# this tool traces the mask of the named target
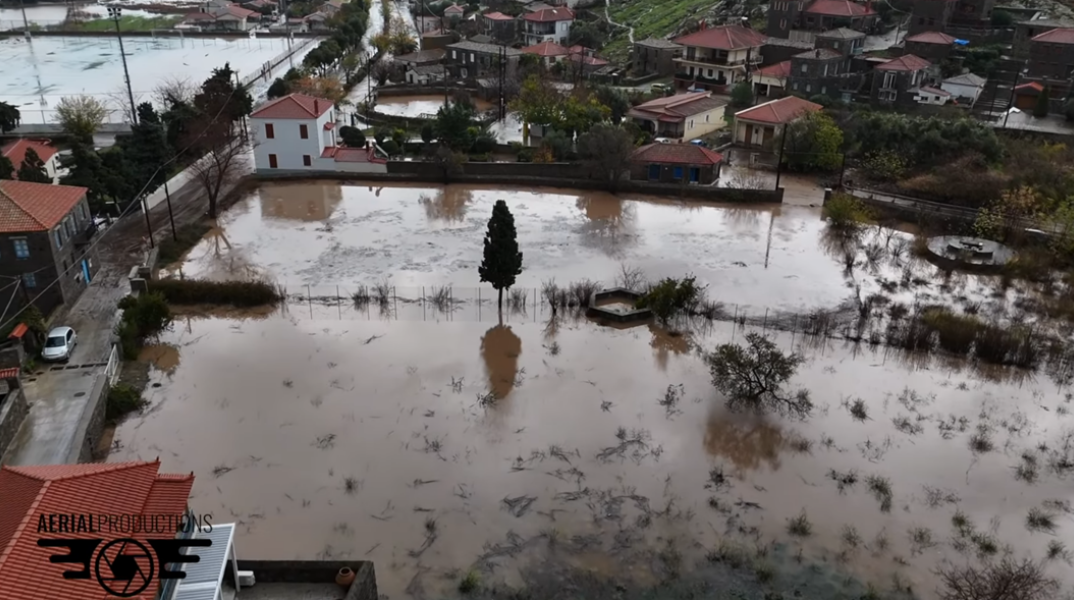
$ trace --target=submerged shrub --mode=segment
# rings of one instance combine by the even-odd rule
[[[955,314],[949,311],[941,309],[932,309],[924,312],[921,318],[922,323],[930,330],[937,332],[940,348],[956,354],[968,354],[982,327],[981,321],[975,317]]]
[[[872,217],[871,211],[860,200],[849,194],[835,194],[823,205],[823,215],[834,229],[846,231],[854,231],[871,221]]]
[[[115,422],[128,414],[142,409],[148,403],[142,399],[141,394],[138,390],[128,384],[118,383],[109,390],[106,400],[106,406],[105,417],[108,422]]]
[[[670,278],[666,278],[651,287],[648,292],[639,298],[636,304],[637,308],[649,308],[656,317],[665,323],[675,315],[684,312],[690,312],[695,308],[702,298],[704,287],[696,285],[696,278],[691,275],[680,280]]]
[[[706,358],[710,368],[713,385],[728,397],[727,404],[733,409],[744,409],[760,412],[769,411],[803,417],[811,412],[813,405],[806,390],[789,393],[784,391],[783,387],[795,373],[804,359],[798,354],[785,354],[769,339],[757,333],[748,333],[745,347],[735,344],[722,344]]]
[[[201,304],[212,304],[231,305],[237,307],[248,307],[274,304],[282,300],[282,296],[276,286],[267,281],[224,281],[220,282],[194,279],[164,279],[150,282],[150,291],[162,294],[170,303],[182,305]]]

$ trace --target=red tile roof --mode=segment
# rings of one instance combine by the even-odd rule
[[[335,125],[335,123],[331,122],[326,122],[324,125],[323,130],[328,131],[334,129]]]
[[[17,378],[21,371],[19,367],[12,367],[10,368],[0,369],[0,379],[6,379]]]
[[[47,163],[58,151],[55,147],[51,146],[47,140],[32,140],[23,138],[11,142],[3,146],[0,150],[0,154],[10,159],[16,172],[24,161],[27,150],[32,148],[38,155],[42,161]]]
[[[704,147],[692,144],[673,144],[653,143],[637,149],[631,156],[633,162],[682,164],[697,165],[715,165],[723,161],[723,156]]]
[[[919,88],[919,92],[922,92],[934,94],[941,96],[950,96],[950,93],[941,89],[929,86],[923,86]]]
[[[912,54],[908,54],[888,61],[876,66],[875,70],[895,71],[910,72],[922,70],[931,66],[930,62]]]
[[[544,57],[561,56],[565,56],[569,54],[569,50],[565,47],[554,42],[546,41],[538,44],[522,48],[521,52],[528,54],[533,54]]]
[[[791,61],[787,60],[782,62],[767,66],[760,69],[755,73],[760,76],[772,77],[780,79],[784,79],[790,76],[791,68]]]
[[[0,587],[4,598],[21,599],[101,600],[107,595],[95,579],[65,580],[61,574],[75,565],[51,564],[48,559],[59,549],[37,547],[37,539],[52,537],[87,539],[131,537],[144,542],[146,535],[103,531],[99,533],[37,533],[38,519],[49,514],[107,515],[183,515],[193,482],[193,475],[159,475],[159,461],[143,462],[14,467],[5,465],[0,471],[0,521]],[[144,597],[156,597],[160,579],[154,579],[144,593]]]
[[[334,104],[329,100],[298,93],[294,93],[270,102],[260,107],[251,114],[251,118],[288,119],[305,119],[318,118],[330,110]]]
[[[21,338],[29,331],[28,326],[24,323],[19,323],[12,331],[9,335],[9,338]]]
[[[707,112],[726,105],[726,103],[712,96],[711,92],[691,92],[652,100],[634,107],[628,111],[627,115],[635,118],[648,119],[656,119],[666,122],[682,122],[686,117]]]
[[[465,14],[465,9],[457,4],[453,4],[445,8],[443,12],[446,14],[449,12],[459,14]]]
[[[808,6],[804,12],[808,13],[839,17],[859,17],[877,14],[876,11],[870,7],[848,0],[816,0]]]
[[[724,25],[705,29],[674,39],[675,44],[713,49],[732,50],[763,46],[767,38],[763,33],[738,25]]]
[[[907,37],[903,41],[912,42],[945,45],[951,45],[955,43],[956,38],[947,34],[937,31],[928,31]]]
[[[497,11],[493,12],[486,13],[482,16],[491,20],[498,21],[511,21],[515,19],[508,15],[506,15]]]
[[[8,180],[0,180],[0,233],[15,233],[50,230],[72,211],[77,204],[85,197],[87,189],[82,187],[55,185]]]
[[[784,124],[792,121],[807,112],[812,112],[822,110],[823,106],[794,96],[790,96],[765,103],[736,113],[735,118],[768,124]]]
[[[585,54],[581,52],[576,52],[572,51],[569,57],[570,60],[574,62],[580,62],[585,65],[594,66],[604,66],[609,64],[609,61],[593,56]]]
[[[1028,82],[1017,86],[1013,89],[1017,92],[1022,92],[1029,93],[1033,95],[1037,94],[1042,93],[1044,88],[1042,84],[1038,82]]]
[[[1074,28],[1056,28],[1033,37],[1031,41],[1061,44],[1074,44]]]
[[[552,22],[573,20],[575,16],[574,12],[569,7],[558,7],[556,8],[547,8],[527,13],[523,17],[524,20],[532,22]]]

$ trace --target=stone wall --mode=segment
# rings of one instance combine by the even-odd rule
[[[356,577],[342,600],[378,600],[378,592],[374,564],[368,561],[282,561],[256,560],[238,560],[238,570],[243,571],[253,571],[257,583],[334,583],[336,576],[341,568],[348,567],[355,571]],[[226,579],[232,579],[230,562]]]
[[[74,439],[82,442],[73,448],[65,461],[66,464],[73,464],[91,462],[101,439],[105,424],[108,390],[109,392],[108,377],[103,369],[96,374],[96,379],[90,393],[90,399],[83,414]]]
[[[0,400],[0,458],[2,458],[6,450],[17,434],[29,411],[29,407],[21,387],[16,387]]]

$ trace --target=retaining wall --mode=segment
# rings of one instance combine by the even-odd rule
[[[29,407],[21,387],[16,387],[9,391],[8,395],[0,400],[0,458],[2,458],[8,447],[14,439],[29,412]]]
[[[87,404],[74,439],[78,444],[73,446],[64,464],[74,464],[91,462],[101,439],[105,424],[107,397],[109,389],[107,373],[103,369],[98,372],[90,393],[90,398]]]
[[[342,567],[352,568],[357,576],[342,600],[378,600],[378,593],[374,565],[371,561],[279,561],[257,560],[238,560],[238,570],[243,571],[253,571],[257,583],[334,583],[336,575]],[[230,561],[227,568],[226,579],[232,579]]]

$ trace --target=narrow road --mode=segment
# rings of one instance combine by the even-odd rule
[[[369,57],[375,56],[375,51],[372,44],[372,38],[383,31],[388,24],[384,20],[379,0],[374,1],[375,8],[371,11],[369,27],[362,41],[367,48]],[[392,19],[398,18],[402,20],[411,35],[420,42],[420,38],[414,18],[405,2],[391,1],[389,5],[390,15]],[[378,87],[376,79],[370,75],[357,83],[345,99],[355,105],[364,102],[372,95],[372,91]],[[391,54],[386,53],[381,60],[391,60]]]
[[[631,26],[627,26],[617,23],[611,19],[609,12],[609,8],[607,2],[604,8],[605,16],[606,20],[611,24],[617,27],[624,28],[628,28],[628,38],[632,46],[635,42],[634,35],[634,28]]]

